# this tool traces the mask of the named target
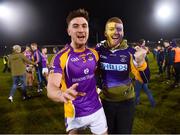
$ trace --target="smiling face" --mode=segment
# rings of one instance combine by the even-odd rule
[[[121,40],[122,41],[124,34],[123,28],[123,24],[122,23],[110,22],[108,23],[107,24],[105,30],[105,35],[107,39],[109,47],[111,48],[116,46],[116,45],[120,44]]]
[[[87,20],[83,17],[77,17],[73,19],[72,19],[69,24],[68,27],[68,34],[71,38],[72,44],[71,42],[72,47],[74,47],[76,49],[80,49],[84,47],[85,47],[86,44],[89,36],[89,28]]]

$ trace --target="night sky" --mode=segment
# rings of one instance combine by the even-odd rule
[[[32,7],[33,13],[29,19],[26,23],[28,28],[24,28],[21,33],[21,26],[18,30],[17,35],[15,31],[12,35],[10,32],[6,33],[4,29],[0,22],[0,45],[3,44],[11,45],[16,43],[21,44],[27,44],[31,42],[37,42],[40,44],[64,44],[70,40],[66,32],[66,16],[68,15],[69,11],[80,8],[84,8],[89,12],[90,18],[89,27],[90,25],[90,35],[89,42],[94,43],[97,41],[104,40],[104,25],[108,18],[116,16],[121,18],[124,23],[125,38],[130,42],[138,41],[141,38],[152,41],[155,41],[161,38],[165,39],[169,39],[176,38],[180,37],[180,1],[176,0],[168,0],[170,1],[174,1],[177,9],[176,12],[176,20],[170,20],[168,24],[163,24],[163,25],[156,23],[156,22],[153,16],[154,12],[154,8],[158,0],[95,0],[13,0],[14,2],[19,3],[23,1],[26,5]],[[6,1],[8,0],[0,0],[0,4]],[[30,13],[26,15],[26,19],[27,18]]]

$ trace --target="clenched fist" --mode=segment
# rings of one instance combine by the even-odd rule
[[[138,67],[142,65],[145,61],[145,59],[148,49],[139,47],[140,46],[136,46],[135,49],[136,51],[134,55],[135,59],[136,62]]]

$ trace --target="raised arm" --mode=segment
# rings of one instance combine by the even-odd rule
[[[134,55],[135,59],[134,60],[131,54],[131,59],[130,63],[131,67],[131,72],[134,74],[135,78],[141,82],[144,82],[145,83],[149,81],[150,75],[149,67],[148,67],[146,62],[145,60],[146,50],[144,50],[140,48],[136,48],[136,53]]]

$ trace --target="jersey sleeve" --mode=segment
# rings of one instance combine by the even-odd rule
[[[60,54],[59,56],[58,54],[54,56],[51,61],[50,68],[50,72],[57,73],[61,73],[62,75],[62,69],[60,59]]]
[[[131,71],[134,75],[136,80],[141,81],[139,82],[147,83],[149,81],[150,77],[150,71],[148,66],[146,62],[143,63],[140,67],[136,67],[133,61],[133,58],[131,54],[130,67],[131,65]]]
[[[51,74],[52,72],[55,73],[59,73],[63,74],[63,72],[65,68],[68,57],[70,50],[69,48],[65,48],[63,49],[52,58],[50,65],[51,68],[50,69]]]
[[[99,57],[98,53],[95,49],[91,49],[89,48],[94,55],[96,59],[96,63],[97,62],[99,61]]]

